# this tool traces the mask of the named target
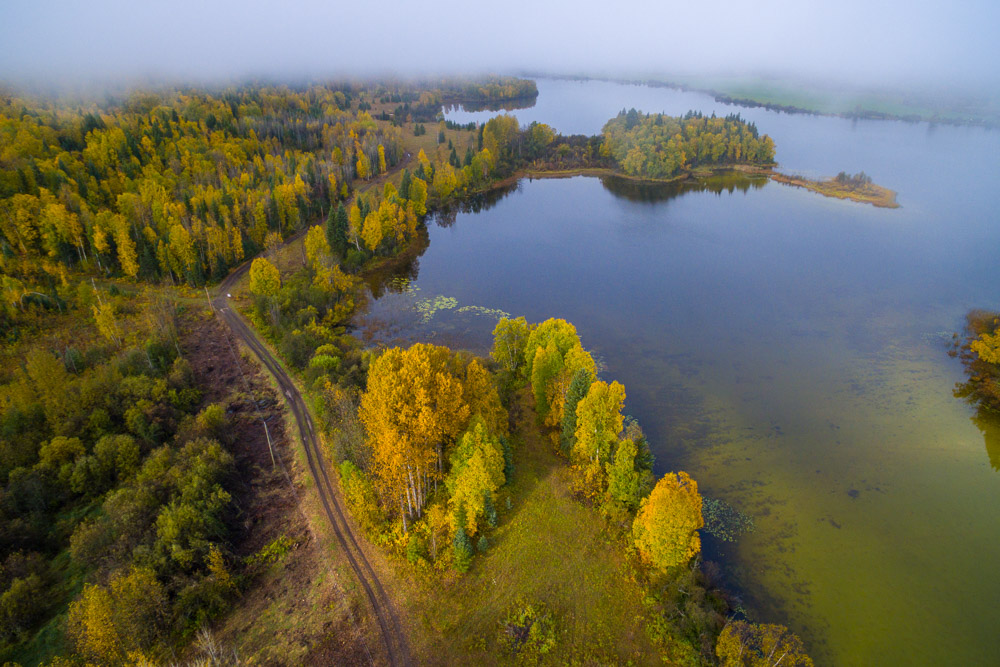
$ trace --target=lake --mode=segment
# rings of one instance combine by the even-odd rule
[[[1000,173],[1000,133],[974,128],[794,115],[725,106],[702,94],[593,81],[540,80],[536,106],[513,112],[521,122],[544,121],[563,133],[599,133],[604,122],[625,107],[680,115],[690,109],[722,115],[738,111],[775,140],[781,170],[816,177],[865,170],[877,183],[898,191],[899,210],[877,209],[758,179],[719,175],[706,187],[652,186],[588,177],[524,181],[470,209],[428,220],[429,246],[373,303],[362,324],[383,341],[429,341],[486,352],[498,310],[536,322],[553,316],[571,320],[601,365],[602,378],[622,381],[627,392],[626,412],[640,419],[657,457],[656,472],[684,469],[697,479],[702,493],[725,500],[753,517],[757,529],[732,543],[706,538],[704,557],[721,563],[728,583],[754,621],[785,623],[804,638],[817,664],[996,664],[1000,651],[996,603],[1000,589],[1000,427],[982,420],[951,392],[963,375],[960,363],[945,354],[970,307],[1000,309],[1000,227],[995,180]],[[447,117],[455,121],[484,120],[494,114],[451,110]]]

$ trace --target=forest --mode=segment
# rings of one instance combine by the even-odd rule
[[[648,178],[670,178],[684,171],[700,167],[745,164],[766,166],[774,163],[774,141],[766,135],[761,137],[754,123],[745,123],[737,113],[723,118],[705,116],[698,112],[689,112],[682,117],[673,117],[662,114],[643,114],[631,108],[611,120],[603,127],[604,151],[611,156],[627,175]]]
[[[32,664],[160,664],[238,608],[259,577],[292,547],[284,537],[246,555],[239,521],[248,489],[238,462],[239,428],[252,401],[243,388],[213,386],[192,363],[190,323],[207,316],[208,287],[243,265],[247,273],[232,302],[295,375],[316,415],[342,493],[360,529],[405,579],[454,582],[474,570],[504,528],[517,490],[519,460],[537,463],[542,453],[525,451],[527,433],[566,471],[565,495],[587,510],[580,521],[600,527],[648,600],[646,634],[662,658],[693,664],[740,665],[780,648],[787,664],[811,665],[799,639],[782,627],[733,620],[727,596],[700,570],[700,531],[719,525],[718,507],[684,471],[655,477],[649,445],[638,423],[624,413],[625,388],[603,378],[573,325],[559,318],[532,325],[523,318],[500,318],[489,359],[431,344],[389,349],[366,348],[349,327],[369,274],[420,249],[427,214],[509,182],[521,174],[586,168],[656,179],[702,167],[773,162],[773,142],[743,120],[620,113],[599,137],[561,136],[545,124],[522,125],[505,113],[479,125],[449,125],[438,116],[446,100],[494,102],[538,95],[533,81],[492,77],[479,81],[357,83],[141,91],[101,100],[0,96],[0,279],[3,284],[0,377],[0,657]],[[536,599],[508,609],[488,647],[521,661],[559,655],[558,618]]]

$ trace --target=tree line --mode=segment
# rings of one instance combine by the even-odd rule
[[[349,92],[319,85],[298,92],[287,88],[249,87],[217,93],[198,91],[139,92],[125,99],[81,108],[51,102],[0,97],[0,241],[3,273],[24,284],[47,284],[67,268],[93,270],[105,275],[156,281],[162,279],[196,285],[224,276],[229,268],[297,229],[347,195],[353,183],[382,173],[403,157],[400,130],[379,125],[365,112],[351,112]]]

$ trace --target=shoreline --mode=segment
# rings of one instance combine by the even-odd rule
[[[592,76],[551,74],[545,75],[524,75],[537,79],[549,79],[571,81],[597,81],[627,85],[647,86],[651,88],[668,88],[684,92],[704,94],[713,98],[717,103],[749,109],[760,108],[781,113],[821,116],[857,120],[875,120],[914,123],[926,123],[930,125],[946,125],[958,127],[980,127],[993,130],[1000,129],[1000,120],[981,118],[974,118],[967,120],[954,118],[926,117],[917,113],[909,114],[897,114],[872,110],[844,111],[826,111],[732,96],[709,88],[702,88],[674,82],[651,79],[638,79]]]
[[[775,170],[775,165],[766,167],[740,164],[730,164],[710,167],[700,167],[667,179],[660,179],[632,176],[608,167],[581,167],[553,170],[525,168],[493,183],[485,188],[468,192],[466,197],[484,194],[503,188],[513,186],[523,179],[557,179],[581,176],[598,177],[613,177],[638,183],[655,184],[669,184],[704,179],[721,172],[736,171],[749,176],[765,176],[775,182],[794,187],[801,187],[826,197],[870,204],[879,208],[900,208],[896,191],[874,184],[869,185],[866,191],[848,189],[838,185],[834,180],[819,181],[782,173]]]

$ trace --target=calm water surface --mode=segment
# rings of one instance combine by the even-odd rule
[[[484,208],[429,223],[429,246],[410,271],[409,291],[388,290],[374,303],[365,323],[391,340],[428,340],[485,351],[496,318],[478,309],[497,309],[535,321],[558,316],[573,322],[603,365],[602,375],[625,383],[628,412],[638,417],[654,445],[658,471],[686,469],[706,493],[726,500],[755,517],[756,531],[731,544],[706,540],[706,556],[718,560],[755,621],[785,623],[805,638],[819,665],[997,664],[1000,656],[1000,471],[1000,431],[951,395],[962,368],[946,355],[948,341],[970,307],[1000,308],[1000,219],[995,210],[1000,158],[1000,133],[975,129],[786,115],[758,110],[741,110],[776,141],[779,162],[785,170],[819,176],[863,170],[898,193],[902,209],[886,210],[830,199],[775,183],[718,178],[711,189],[653,188],[587,178],[526,182]],[[691,108],[723,114],[734,111],[702,95],[635,86],[542,80],[537,106],[516,112],[522,122],[543,121],[566,133],[594,133],[623,106],[679,114]],[[422,315],[413,306],[440,297],[438,310]],[[464,122],[485,116],[452,111],[448,117]]]

